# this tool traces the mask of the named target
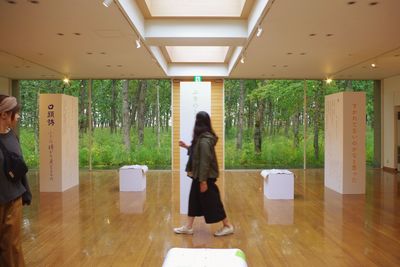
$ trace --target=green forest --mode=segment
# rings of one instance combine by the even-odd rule
[[[38,168],[38,94],[49,93],[60,93],[76,96],[79,100],[79,158],[80,168],[89,168],[90,152],[92,169],[114,169],[126,164],[145,164],[151,169],[171,169],[171,80],[93,80],[90,87],[88,80],[73,80],[68,84],[55,80],[25,80],[20,82],[21,103],[22,107],[20,129],[21,140],[24,156],[30,168]],[[330,84],[319,80],[225,80],[225,169],[296,168],[303,168],[304,139],[306,143],[306,168],[321,168],[324,164],[324,95],[342,91],[365,91],[367,96],[367,166],[373,166],[373,81],[334,81]]]
[[[167,80],[93,80],[89,96],[89,85],[87,80],[74,80],[65,85],[62,81],[35,80],[33,81],[21,81],[20,85],[22,112],[20,127],[21,131],[21,140],[24,156],[31,168],[38,168],[38,100],[39,94],[50,93],[61,93],[78,97],[79,113],[79,160],[80,168],[89,168],[89,152],[92,152],[92,168],[97,169],[109,169],[128,164],[145,164],[154,169],[170,169],[171,163],[171,128],[170,124],[171,112],[171,82]],[[91,129],[91,147],[89,140],[90,129],[89,124],[89,116],[91,116],[92,125]]]
[[[225,84],[225,134],[226,138],[225,151],[225,165],[227,169],[248,168],[260,169],[269,168],[304,168],[304,142],[306,142],[306,168],[322,168],[324,164],[324,99],[325,95],[343,91],[362,91],[366,93],[367,132],[366,136],[367,166],[373,166],[373,81],[354,81],[350,80],[336,81],[328,84],[324,81],[318,80],[227,80]]]

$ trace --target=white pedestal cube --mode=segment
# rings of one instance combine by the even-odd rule
[[[271,170],[264,170],[260,173],[264,178],[264,195],[269,199],[294,199],[294,177],[293,173],[287,170],[277,170],[273,169]]]
[[[246,259],[245,255],[243,251],[239,249],[219,249],[177,248],[173,248],[168,251],[162,267],[175,267],[179,266],[192,267],[201,267],[205,266],[210,267],[218,267],[222,266],[237,267],[247,267]]]
[[[124,166],[119,169],[119,183],[120,191],[144,191],[146,187],[146,173],[148,169],[148,167],[144,165],[131,165],[129,166]]]

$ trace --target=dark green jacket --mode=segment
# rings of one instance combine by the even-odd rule
[[[188,151],[189,157],[188,162],[186,166],[186,170],[189,176],[200,181],[207,181],[208,178],[217,178],[219,175],[218,164],[215,151],[215,147],[217,140],[211,133],[206,132],[200,135],[196,143],[189,147]]]
[[[12,181],[5,175],[4,162],[4,156],[2,151],[0,148],[0,204],[5,204],[18,198],[22,195],[23,204],[30,204],[32,197],[28,181],[27,176],[22,177],[20,181]],[[15,153],[19,155],[22,155],[20,144],[17,137],[11,129],[9,132],[4,134],[0,134],[0,140],[7,150]]]

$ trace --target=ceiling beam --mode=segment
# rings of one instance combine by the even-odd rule
[[[209,20],[195,19],[156,19],[154,20],[146,20],[145,25],[145,42],[150,45],[168,46],[181,45],[189,46],[192,45],[223,46],[236,46],[243,45],[246,41],[248,37],[247,20],[223,19],[213,19]]]
[[[228,69],[226,64],[169,64],[167,73],[169,77],[185,77],[197,75],[207,77],[227,77],[229,73],[228,74]]]

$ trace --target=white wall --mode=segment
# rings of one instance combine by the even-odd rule
[[[382,147],[382,157],[383,155],[382,163],[383,167],[387,167],[395,169],[397,166],[395,142],[395,125],[396,120],[395,115],[395,107],[400,105],[400,76],[396,76],[391,78],[385,79],[382,82],[383,86],[382,95],[382,134],[383,138]]]
[[[7,78],[0,77],[0,94],[10,95],[11,81]]]

